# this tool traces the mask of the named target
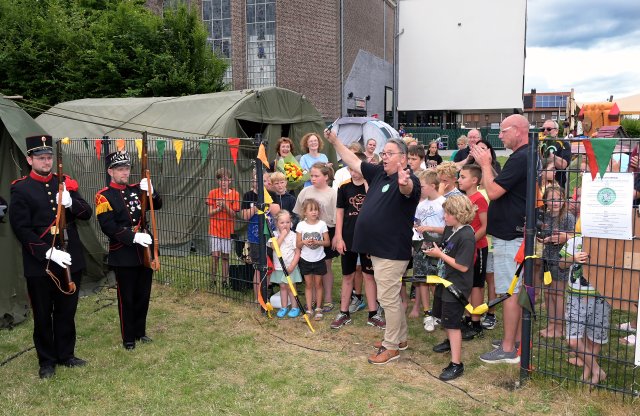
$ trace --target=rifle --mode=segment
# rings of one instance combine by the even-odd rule
[[[155,217],[155,212],[153,206],[153,198],[148,196],[148,192],[143,192],[140,199],[141,201],[141,216],[139,226],[140,232],[148,233],[147,228],[146,215],[147,205],[149,205],[149,210],[151,214],[152,230],[152,235],[154,242],[154,250],[152,254],[151,247],[143,247],[143,265],[155,271],[159,271],[160,267],[158,248],[158,241]],[[147,141],[147,133],[144,131],[142,141],[141,172],[141,178],[147,178],[148,184],[151,184],[150,177],[150,172],[147,166],[148,162]]]
[[[53,236],[52,244],[53,249],[57,238],[61,250],[67,253],[68,238],[66,218],[66,209],[62,204],[62,194],[65,189],[63,172],[62,149],[62,142],[61,140],[56,143],[57,149],[56,161],[57,165],[58,185],[58,191],[57,212],[55,220],[55,225],[51,227],[51,232]],[[62,289],[59,279],[49,269],[50,259],[45,269],[47,273],[52,279],[60,291],[65,294],[70,295],[76,292],[76,286],[71,277],[71,273],[70,266],[63,269],[63,274],[64,280],[68,288],[68,292]]]

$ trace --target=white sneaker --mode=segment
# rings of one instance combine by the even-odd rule
[[[433,332],[435,329],[435,319],[431,316],[425,316],[423,320],[423,324],[425,331],[429,332]]]

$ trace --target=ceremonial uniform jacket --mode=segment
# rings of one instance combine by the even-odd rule
[[[46,276],[45,269],[48,261],[45,257],[46,253],[52,246],[52,241],[54,236],[51,232],[55,222],[57,210],[58,176],[52,173],[45,177],[33,173],[13,182],[11,188],[10,223],[16,236],[21,243],[25,276]],[[76,225],[76,219],[87,220],[92,216],[92,210],[90,206],[78,192],[78,183],[65,175],[65,183],[72,199],[72,206],[66,209],[65,214],[67,225],[67,250],[72,257],[71,273],[85,269],[85,261]],[[55,262],[51,261],[48,269],[57,276],[61,276],[62,270]],[[61,249],[56,238],[56,248]]]
[[[141,202],[140,197],[144,191],[141,191],[138,184],[121,185],[111,182],[109,186],[102,189],[96,195],[96,215],[103,233],[109,238],[109,250],[107,263],[111,266],[128,267],[135,267],[143,264],[143,246],[133,243],[135,233],[140,232],[141,208]],[[154,190],[153,199],[154,210],[162,207],[162,199]],[[150,246],[152,251],[154,246]]]

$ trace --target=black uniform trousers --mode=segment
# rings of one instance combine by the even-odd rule
[[[118,300],[120,321],[122,338],[123,342],[135,342],[135,340],[146,335],[146,319],[148,311],[151,291],[153,270],[141,265],[133,267],[113,267],[116,277],[118,293]]]
[[[72,273],[72,279],[76,284],[77,289],[74,294],[68,295],[61,292],[49,276],[33,276],[27,277],[27,288],[33,313],[34,325],[33,338],[38,357],[40,367],[47,366],[53,366],[74,357],[76,339],[75,316],[77,308],[82,271]],[[64,280],[60,285],[66,290]]]

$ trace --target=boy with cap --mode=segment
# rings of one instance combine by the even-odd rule
[[[107,264],[114,270],[117,284],[121,334],[124,348],[128,350],[134,349],[137,341],[147,343],[153,341],[146,335],[146,322],[151,290],[153,269],[144,266],[144,249],[148,247],[153,251],[152,237],[148,231],[140,228],[142,191],[152,196],[154,209],[161,209],[162,199],[147,179],[143,178],[139,184],[128,184],[131,170],[131,162],[126,151],[117,151],[106,156],[107,171],[111,179],[109,186],[104,188],[97,193],[95,198],[97,219],[103,232],[109,239],[109,248]]]
[[[71,294],[63,294],[50,275],[63,282],[64,269],[70,268],[72,282],[79,286],[85,262],[75,220],[88,220],[92,214],[91,208],[78,192],[78,183],[65,175],[63,192],[59,193],[59,177],[52,172],[53,159],[52,136],[43,135],[26,138],[27,155],[26,159],[31,168],[30,174],[13,182],[11,187],[10,224],[22,247],[24,273],[34,318],[33,338],[39,362],[39,376],[44,379],[54,376],[56,364],[71,367],[85,366],[86,362],[74,355],[76,338],[75,317],[78,300],[78,290]],[[59,199],[68,223],[65,232],[68,245],[66,252],[61,249],[55,226]]]

